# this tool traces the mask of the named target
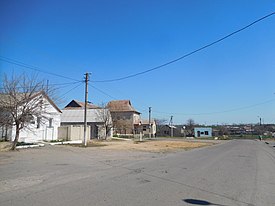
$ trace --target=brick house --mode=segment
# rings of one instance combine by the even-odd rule
[[[113,122],[113,130],[114,134],[131,135],[135,134],[135,124],[138,124],[140,121],[140,115],[141,113],[135,110],[130,101],[131,100],[113,100],[115,101],[111,101],[107,104],[107,108],[110,110]]]

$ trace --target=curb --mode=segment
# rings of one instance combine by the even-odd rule
[[[59,142],[51,143],[49,144],[53,146],[54,145],[72,144],[80,144],[83,142],[81,140],[78,140],[74,141],[69,141]]]
[[[16,149],[23,149],[30,148],[43,147],[46,145],[44,144],[36,144],[34,145],[28,145],[16,146]]]

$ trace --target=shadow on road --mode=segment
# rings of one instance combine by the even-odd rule
[[[184,202],[195,205],[207,205],[222,206],[229,206],[227,205],[217,204],[209,202],[204,200],[194,199],[183,199]]]

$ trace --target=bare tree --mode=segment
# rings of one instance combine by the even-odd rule
[[[188,127],[194,127],[195,123],[195,121],[191,118],[187,120],[186,123]]]
[[[103,124],[104,130],[105,131],[104,138],[106,140],[108,135],[112,129],[113,127],[112,120],[110,112],[107,108],[105,103],[103,103],[100,105],[101,109],[98,109],[98,114],[97,112],[98,118]]]
[[[191,118],[187,120],[186,123],[186,127],[187,135],[189,136],[193,136],[194,134],[195,121]]]
[[[166,119],[155,119],[156,125],[164,125],[168,122],[167,121]]]
[[[0,93],[0,126],[11,127],[15,126],[15,135],[11,149],[14,150],[19,139],[19,134],[22,129],[28,129],[32,122],[34,117],[41,118],[45,115],[45,108],[46,106],[43,102],[42,94],[47,95],[43,92],[44,90],[44,85],[42,81],[41,82],[36,80],[36,77],[29,77],[24,74],[17,76],[13,75],[10,79],[5,74],[4,76]]]

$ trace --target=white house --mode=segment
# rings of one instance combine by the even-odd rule
[[[197,138],[201,138],[199,137],[203,138],[204,136],[204,138],[208,137],[212,137],[212,128],[210,127],[195,127],[194,130],[194,136]]]
[[[40,106],[37,107],[35,113],[40,115],[34,116],[36,115],[30,115],[30,120],[26,126],[20,131],[19,138],[18,142],[37,142],[45,140],[46,141],[57,140],[58,136],[58,128],[60,125],[61,116],[61,111],[55,104],[46,94],[43,90],[42,92],[35,93],[30,99],[29,105],[35,105],[38,101]],[[16,131],[14,126],[11,127],[0,127],[1,132],[7,135],[5,138],[14,141]],[[8,131],[3,132],[4,128]]]

